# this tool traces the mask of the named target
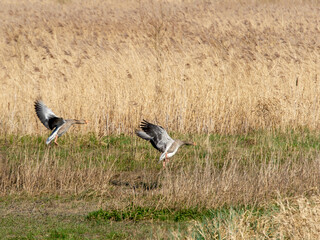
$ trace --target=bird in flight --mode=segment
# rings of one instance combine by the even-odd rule
[[[46,141],[46,144],[48,144],[54,139],[55,139],[54,144],[58,145],[57,141],[58,137],[62,136],[73,124],[85,124],[89,123],[85,120],[68,119],[64,119],[55,115],[52,110],[45,105],[41,100],[36,100],[34,104],[36,113],[38,117],[45,127],[51,130],[53,130],[52,132]]]
[[[146,121],[147,120],[143,120],[140,125],[141,130],[136,130],[136,135],[145,140],[149,141],[152,145],[155,148],[162,153],[159,159],[159,162],[163,160],[163,165],[164,169],[167,163],[169,162],[169,158],[176,154],[177,150],[183,145],[196,145],[196,143],[184,141],[182,141],[178,139],[174,140],[171,138],[163,127],[156,125]]]

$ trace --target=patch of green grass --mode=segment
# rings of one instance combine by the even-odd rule
[[[271,211],[278,211],[279,209],[276,205],[272,205],[267,208],[263,207],[241,206],[231,207],[233,206],[227,207],[227,206],[215,209],[199,209],[195,208],[187,209],[156,209],[151,207],[133,206],[128,206],[127,208],[119,210],[103,210],[101,209],[96,211],[90,212],[87,216],[87,220],[99,220],[122,221],[136,221],[149,220],[172,221],[179,222],[183,221],[196,220],[207,218],[221,218],[219,219],[229,218],[232,213],[242,214],[246,211],[250,210],[253,215],[261,216]]]
[[[0,151],[5,154],[8,159],[21,159],[22,155],[29,158],[38,156],[42,160],[44,153],[57,159],[75,159],[82,160],[91,164],[95,162],[100,163],[104,161],[116,162],[115,168],[121,171],[135,170],[145,166],[145,163],[154,162],[149,167],[154,168],[158,168],[157,160],[160,154],[146,141],[140,139],[135,136],[117,135],[105,136],[101,138],[90,132],[89,134],[82,136],[67,134],[58,139],[59,147],[52,144],[48,146],[45,144],[46,136],[33,136],[29,135],[21,136],[12,135],[0,136]],[[242,135],[237,134],[233,135],[221,135],[217,134],[207,135],[194,135],[191,140],[197,142],[197,147],[185,146],[181,148],[173,159],[179,158],[184,154],[184,161],[188,164],[193,164],[195,156],[200,161],[209,158],[216,162],[224,162],[229,155],[235,153],[244,160],[242,162],[249,162],[253,160],[269,160],[276,155],[283,160],[289,157],[296,157],[300,154],[315,154],[320,148],[320,135],[316,132],[311,132],[305,129],[299,130],[275,131],[257,131]],[[173,134],[176,138],[187,139],[191,138],[178,134]]]
[[[257,227],[259,217],[279,211],[279,206],[272,204],[264,207],[254,206],[232,206],[206,210],[190,209],[175,210],[165,209],[159,210],[143,207],[129,207],[125,210],[121,211],[95,211],[85,216],[80,213],[65,215],[55,215],[30,214],[26,215],[14,214],[8,214],[3,216],[0,220],[0,239],[143,239],[154,239],[155,236],[169,237],[177,236],[172,234],[178,232],[182,238],[190,235],[188,226],[195,222],[190,220],[196,220],[207,229],[211,231],[210,234],[219,234],[219,226],[228,222],[232,223],[237,217],[247,213],[254,217],[248,223],[253,232]],[[191,235],[198,239],[202,239],[196,227],[191,234]],[[270,234],[272,233],[272,229],[270,229]]]
[[[179,223],[171,224],[155,223],[148,221],[144,221],[137,223],[94,221],[85,221],[84,217],[72,215],[66,216],[59,216],[55,215],[51,216],[37,215],[36,214],[27,216],[9,215],[1,217],[0,222],[0,239],[46,239],[50,240],[57,239],[153,239],[153,236],[159,228],[166,231],[166,235],[170,235],[171,229],[184,229],[186,225],[183,225]]]
[[[102,142],[109,147],[116,146],[120,149],[128,148],[126,147],[134,142],[132,142],[133,139],[129,136],[122,134],[121,135],[107,136],[106,136],[101,139],[101,143]]]
[[[209,210],[199,210],[195,208],[193,209],[182,209],[178,210],[172,209],[156,209],[152,207],[130,206],[126,208],[121,210],[104,210],[100,209],[100,210],[89,213],[87,217],[88,220],[103,220],[120,221],[124,221],[128,220],[138,222],[136,221],[149,220],[174,221],[176,222],[192,220],[193,219],[198,219],[202,217],[211,215]]]

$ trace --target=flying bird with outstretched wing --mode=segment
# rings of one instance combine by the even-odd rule
[[[67,119],[66,119],[56,116],[51,109],[46,106],[41,100],[36,100],[34,104],[36,113],[38,117],[45,127],[51,130],[53,130],[52,132],[46,141],[46,144],[48,144],[54,139],[55,139],[54,144],[58,145],[57,141],[58,137],[62,136],[63,134],[67,132],[70,127],[74,124],[85,124],[89,123],[85,120]]]
[[[171,138],[163,127],[153,124],[145,120],[143,120],[140,125],[141,130],[136,130],[136,135],[145,140],[149,141],[152,145],[155,148],[162,153],[159,159],[159,161],[163,161],[163,167],[165,168],[167,162],[169,162],[169,158],[176,154],[177,150],[183,145],[196,145],[195,143],[184,141],[182,141],[178,139],[174,140]]]

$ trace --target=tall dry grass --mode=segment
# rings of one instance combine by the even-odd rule
[[[0,178],[1,182],[0,187],[3,196],[9,195],[24,194],[31,196],[38,196],[44,194],[55,194],[62,195],[73,194],[77,195],[84,194],[88,196],[93,192],[98,190],[101,195],[109,188],[109,180],[113,173],[112,164],[104,162],[98,163],[92,159],[87,162],[86,165],[78,159],[73,158],[66,161],[60,160],[57,156],[60,152],[55,152],[51,155],[47,149],[42,156],[37,152],[29,155],[27,151],[22,151],[17,157],[17,161],[7,159],[5,156],[0,156],[0,163],[1,171]],[[67,156],[69,153],[65,153]]]
[[[280,208],[276,211],[272,210],[258,215],[255,209],[249,209],[240,213],[231,209],[229,214],[224,215],[204,221],[197,221],[190,226],[188,234],[186,234],[181,231],[176,231],[172,232],[173,239],[311,239],[318,239],[320,232],[319,216],[320,210],[320,202],[319,197],[314,197],[310,199],[305,198],[285,199],[278,199],[275,204]],[[160,229],[160,237],[154,237],[157,239],[161,239],[164,235]]]
[[[101,135],[110,133],[131,132],[142,118],[155,120],[174,131],[187,132],[243,132],[259,128],[307,126],[314,129],[319,127],[319,77],[320,37],[319,20],[320,8],[318,1],[200,1],[53,1],[23,1],[1,1],[0,28],[0,129],[0,133],[15,133],[32,134],[46,131],[34,114],[33,101],[40,96],[55,113],[67,118],[82,118],[90,120],[91,124],[86,128],[77,129],[82,132],[92,131]]]

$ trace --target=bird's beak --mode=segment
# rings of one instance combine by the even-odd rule
[[[194,141],[193,145],[196,146],[197,145]]]
[[[85,119],[85,123],[88,124],[90,122],[86,120]]]

